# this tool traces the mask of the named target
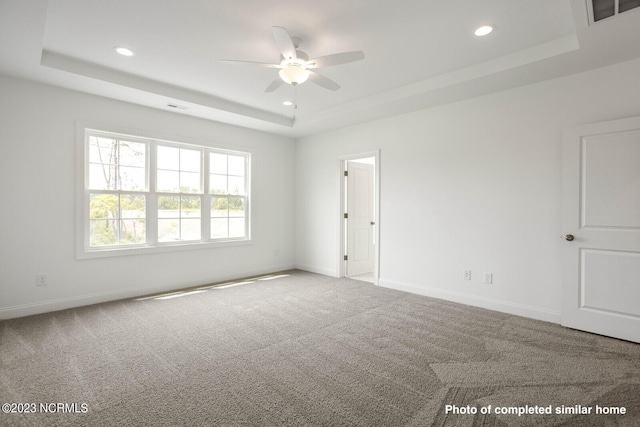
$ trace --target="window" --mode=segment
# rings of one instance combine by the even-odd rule
[[[640,0],[592,0],[587,3],[591,21],[593,23],[619,14],[635,8],[640,7]]]
[[[138,244],[146,242],[146,206],[148,181],[146,177],[148,144],[103,136],[93,135],[88,138],[89,149],[88,164],[89,175],[88,179],[89,199],[89,244],[93,247]]]
[[[203,185],[201,177],[203,150],[192,148],[181,148],[173,146],[157,145],[156,189],[158,193],[158,242],[185,241],[199,241],[203,235],[201,228],[202,192]],[[244,234],[237,237],[244,237]]]
[[[82,233],[82,253],[101,253],[125,250],[144,251],[169,247],[250,241],[249,189],[250,153],[116,134],[85,128],[82,149],[84,164],[82,215],[84,219]]]
[[[245,188],[246,176],[246,163],[244,157],[237,155],[231,155],[219,153],[209,153],[210,174],[211,214],[211,238],[236,238],[242,236],[246,225],[246,212],[247,200]]]

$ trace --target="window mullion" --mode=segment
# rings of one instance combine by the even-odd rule
[[[201,202],[201,237],[202,241],[211,241],[211,215],[210,210],[211,203],[210,188],[210,161],[209,150],[203,150],[203,166],[202,170],[203,186],[203,194]]]
[[[182,230],[183,220],[183,193],[177,193],[178,201],[178,239],[179,241],[183,240],[183,234]],[[180,177],[180,173],[177,175]],[[180,178],[179,179],[178,177],[179,181],[180,183]]]
[[[121,189],[120,185],[120,151],[121,143],[120,139],[116,139],[116,144],[114,164],[114,189],[117,191]]]
[[[249,217],[250,219],[249,210],[250,208],[248,204],[248,198],[245,194],[243,197],[242,195],[245,210],[244,213],[244,229],[245,237],[249,237]]]
[[[157,144],[153,141],[149,141],[148,172],[148,189],[147,212],[146,216],[147,224],[147,244],[151,246],[156,246],[158,243],[158,198],[156,190],[157,166]]]
[[[115,231],[116,237],[116,241],[118,245],[121,244],[122,218],[122,211],[121,202],[122,192],[118,190],[116,193],[117,195],[117,216],[114,220],[114,221],[116,225]],[[118,173],[119,175],[119,170]]]
[[[244,194],[245,214],[245,238],[250,239],[251,237],[251,220],[252,216],[250,203],[251,203],[250,197],[251,193],[251,160],[248,154],[245,158],[244,185],[245,189]]]
[[[82,206],[83,227],[82,229],[83,233],[82,240],[85,253],[90,249],[90,242],[91,232],[90,226],[91,222],[90,201],[90,145],[91,137],[85,130],[82,142],[83,166],[83,195]]]

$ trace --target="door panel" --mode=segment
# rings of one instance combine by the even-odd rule
[[[564,243],[563,256],[564,266],[562,323],[566,326],[633,341],[640,342],[640,118],[634,118],[582,126],[568,130],[565,134],[563,149],[563,233],[575,235],[575,239]]]
[[[371,252],[371,233],[369,229],[370,227],[359,229],[354,232],[354,238],[352,255],[353,257],[350,261],[358,262],[363,261],[367,262],[370,260]]]
[[[581,165],[583,202],[582,213],[582,227],[616,227],[640,229],[640,162],[640,145],[638,141],[639,135],[636,131],[631,133],[611,134],[584,137],[581,143],[583,160]]]
[[[580,282],[581,296],[581,307],[598,311],[625,314],[640,317],[640,287],[637,280],[640,276],[640,253],[601,250],[583,249],[581,253],[582,274]]]
[[[347,253],[348,257],[345,275],[350,276],[371,272],[374,268],[374,253],[373,234],[374,210],[373,189],[374,165],[348,161],[347,166],[348,175],[347,180]]]

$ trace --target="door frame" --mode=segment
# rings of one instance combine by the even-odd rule
[[[380,211],[380,149],[372,151],[355,153],[341,156],[338,157],[338,165],[337,182],[339,198],[338,209],[336,216],[338,223],[338,249],[337,266],[336,270],[340,278],[345,277],[345,264],[344,257],[346,254],[345,250],[346,228],[344,219],[345,205],[345,194],[346,186],[344,172],[348,161],[374,157],[375,161],[374,170],[374,201],[375,227],[374,234],[376,243],[374,247],[374,284],[377,286],[379,282],[380,250],[380,228],[381,224]]]

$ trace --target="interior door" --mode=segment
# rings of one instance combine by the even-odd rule
[[[374,268],[374,236],[373,232],[374,222],[374,166],[353,161],[347,161],[347,256],[346,275],[351,276],[371,272]]]
[[[563,151],[563,201],[564,265],[562,325],[570,327],[640,343],[640,117],[577,127],[565,132]]]

